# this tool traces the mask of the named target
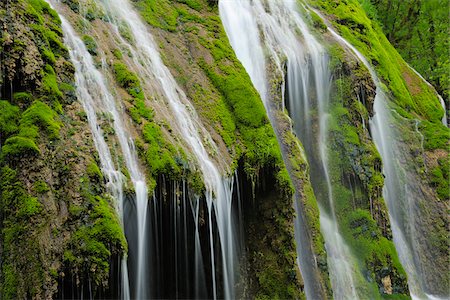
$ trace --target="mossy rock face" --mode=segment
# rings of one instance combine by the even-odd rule
[[[113,205],[106,194],[100,171],[92,154],[96,152],[93,143],[85,138],[90,135],[88,124],[82,114],[82,106],[75,102],[74,69],[68,58],[68,52],[63,43],[63,37],[59,17],[44,0],[1,1],[0,8],[2,19],[2,36],[0,52],[4,74],[1,93],[4,99],[0,100],[0,199],[0,209],[3,216],[1,230],[2,273],[0,283],[0,293],[3,299],[48,298],[57,297],[58,283],[64,276],[82,279],[88,273],[95,278],[94,291],[109,290],[110,261],[113,256],[120,256],[127,248],[119,221]],[[84,232],[83,241],[100,246],[91,252],[83,266],[89,266],[88,270],[64,260],[64,253],[69,249],[74,250],[74,241],[80,232]],[[87,215],[90,223],[85,223]]]
[[[210,132],[222,155],[231,162],[231,172],[240,164],[248,180],[254,185],[258,186],[262,170],[273,170],[276,183],[276,193],[280,199],[278,204],[270,201],[266,203],[268,212],[270,206],[279,214],[279,231],[285,238],[277,250],[272,246],[253,244],[249,260],[258,260],[257,251],[263,251],[267,260],[260,260],[257,267],[250,264],[249,276],[253,292],[248,297],[296,298],[301,296],[300,277],[295,259],[292,201],[293,189],[289,176],[285,169],[276,137],[267,117],[261,100],[244,68],[237,59],[229,43],[219,17],[215,1],[198,0],[174,1],[136,1],[135,5],[144,19],[151,27],[152,32],[159,46],[162,58],[193,105],[204,125]],[[173,170],[177,170],[173,164],[163,164]],[[270,271],[274,267],[280,270],[276,274]],[[147,129],[154,130],[153,125],[147,125]],[[152,150],[153,139],[148,150]],[[196,182],[195,175],[190,182]],[[159,134],[152,134],[154,139]],[[161,162],[166,160],[161,155]],[[270,231],[271,237],[276,232]]]
[[[410,242],[415,244],[418,267],[422,271],[425,290],[447,296],[449,283],[448,273],[442,266],[444,261],[448,261],[448,253],[441,251],[444,242],[443,233],[448,229],[448,219],[441,213],[447,210],[442,201],[448,198],[448,194],[443,193],[445,176],[448,165],[444,162],[448,157],[448,152],[450,132],[441,122],[443,111],[436,94],[432,88],[410,69],[384,35],[381,26],[375,21],[368,18],[362,7],[356,0],[334,1],[312,0],[308,2],[321,11],[336,29],[368,59],[381,79],[383,88],[387,94],[389,107],[392,111],[391,126],[396,135],[397,160],[402,162],[400,167],[406,172],[401,177],[412,192],[408,201],[414,203],[414,210],[408,221],[421,238]],[[380,185],[382,177],[374,180],[374,186]],[[405,199],[394,199],[400,203]]]

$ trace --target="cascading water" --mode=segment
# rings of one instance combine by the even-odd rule
[[[230,179],[223,179],[216,164],[211,158],[202,141],[206,138],[214,152],[215,144],[202,126],[195,111],[182,90],[178,86],[175,80],[161,59],[154,41],[146,26],[129,2],[125,0],[96,1],[102,4],[110,21],[117,26],[127,26],[132,37],[134,44],[124,39],[120,41],[128,47],[132,55],[135,67],[142,81],[153,81],[161,87],[162,94],[168,103],[182,137],[193,153],[200,168],[206,188],[205,196],[208,208],[210,243],[211,272],[214,298],[219,297],[216,276],[217,271],[215,257],[216,247],[220,247],[224,297],[230,299],[235,297],[234,290],[237,258],[232,211],[232,196],[233,184],[230,184]],[[145,280],[144,273],[138,275],[137,298],[143,298],[145,286]],[[217,227],[220,241],[220,245],[215,245],[213,237],[213,226]],[[214,220],[216,224],[212,225]]]
[[[406,164],[414,160],[409,152],[402,149],[400,135],[397,128],[407,125],[403,119],[390,108],[388,99],[381,86],[381,82],[372,66],[360,52],[332,29],[328,28],[329,32],[340,42],[351,50],[368,69],[376,86],[376,96],[374,102],[374,116],[370,121],[370,128],[374,141],[383,161],[383,172],[385,176],[385,185],[383,189],[383,196],[387,203],[394,241],[400,260],[408,275],[408,282],[411,294],[414,299],[440,299],[435,296],[427,294],[426,284],[423,274],[423,267],[419,263],[418,251],[420,236],[414,220],[421,218],[417,208],[419,201],[426,198],[423,191],[417,188],[420,184],[417,180],[418,175],[413,173]],[[422,139],[421,135],[418,140]]]
[[[97,70],[91,56],[83,42],[76,34],[68,22],[61,16],[63,29],[65,36],[65,41],[69,48],[70,55],[76,71],[76,82],[78,97],[87,114],[90,127],[93,133],[95,144],[101,160],[102,172],[107,175],[108,183],[113,194],[119,203],[119,213],[123,219],[124,196],[123,191],[123,176],[114,165],[114,161],[102,133],[96,114],[105,112],[111,116],[114,128],[128,172],[135,191],[135,198],[137,221],[138,272],[142,275],[137,278],[143,278],[139,284],[143,284],[145,280],[146,258],[145,244],[146,230],[146,217],[148,201],[148,194],[144,176],[140,171],[133,141],[127,131],[115,100],[106,81],[101,72]],[[130,297],[127,266],[125,259],[122,264],[122,297],[126,299]],[[58,6],[51,2],[58,12]]]
[[[87,115],[88,122],[92,133],[94,142],[99,156],[102,173],[106,176],[107,186],[114,198],[117,202],[119,215],[122,217],[124,197],[123,189],[124,181],[123,175],[116,167],[108,146],[101,130],[97,116],[100,95],[93,90],[91,85],[92,79],[87,76],[98,76],[99,72],[91,72],[93,66],[92,61],[89,61],[90,57],[86,49],[83,42],[78,38],[69,24],[63,17],[61,17],[62,27],[66,37],[65,41],[69,48],[71,60],[75,67],[75,79],[77,90],[77,97],[80,101]],[[125,299],[129,298],[128,273],[125,259],[123,259],[122,268],[122,286],[121,293]],[[97,77],[97,82],[101,83],[101,79]]]
[[[351,262],[353,261],[352,255],[339,232],[334,209],[334,201],[327,160],[327,112],[331,83],[331,76],[328,67],[328,58],[323,48],[308,30],[297,7],[296,1],[244,1],[220,1],[219,6],[221,17],[231,44],[238,57],[246,69],[263,100],[270,116],[270,99],[268,66],[270,59],[276,66],[276,71],[280,74],[284,74],[284,59],[287,59],[287,96],[288,108],[294,123],[294,129],[305,147],[307,155],[310,159],[313,183],[316,190],[326,190],[326,193],[318,194],[321,214],[321,228],[325,238],[334,296],[338,299],[357,298]],[[314,279],[308,269],[307,247],[298,247],[301,271],[304,278],[307,297],[314,300],[319,297],[315,285]],[[302,233],[296,233],[297,244],[302,245]],[[319,178],[325,178],[325,187],[320,187]],[[313,128],[316,121],[319,125],[318,131]],[[316,109],[318,116],[313,116]]]

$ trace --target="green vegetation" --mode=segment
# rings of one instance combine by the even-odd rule
[[[125,89],[132,98],[131,102],[132,106],[127,109],[134,122],[141,126],[143,141],[139,140],[137,142],[139,152],[146,162],[149,168],[149,172],[152,177],[149,182],[149,189],[153,190],[156,184],[156,180],[158,176],[163,174],[172,179],[178,179],[186,170],[187,164],[185,156],[182,150],[175,147],[167,138],[160,125],[153,120],[154,115],[153,110],[146,106],[145,98],[138,76],[134,73],[130,71],[126,65],[120,62],[114,62],[113,67],[116,80],[121,87]],[[195,174],[189,174],[190,178]],[[194,178],[188,181],[195,181]]]
[[[146,22],[155,27],[167,30],[172,32],[176,31],[177,25],[178,12],[177,11],[169,0],[137,0],[137,6],[140,10],[142,16]],[[194,0],[188,1],[184,1],[192,3],[197,2]]]
[[[449,96],[448,88],[450,85],[450,79],[448,71],[450,67],[448,51],[449,47],[448,33],[450,28],[448,21],[448,8],[450,4],[449,0],[416,0],[412,1],[390,0],[364,0],[364,10],[372,12],[368,15],[372,18],[370,19],[379,21],[382,25],[383,30],[389,40],[406,61],[410,63],[415,69],[434,85],[440,94],[447,100]]]
[[[334,16],[330,18],[334,27],[368,59],[374,66],[381,78],[392,93],[394,97],[394,101],[401,109],[400,113],[406,117],[418,116],[433,122],[439,122],[443,115],[443,110],[437,97],[425,83],[420,83],[420,80],[416,74],[407,68],[406,64],[384,35],[381,28],[378,23],[370,20],[367,16],[357,0],[330,1],[320,0],[310,0],[311,3],[325,12]],[[415,85],[419,82],[419,86]]]
[[[35,101],[22,115],[22,119],[20,121],[20,128],[19,135],[23,137],[27,137],[33,139],[37,138],[40,132],[46,132],[48,137],[49,138],[54,140],[59,138],[60,122],[56,120],[57,114],[48,106],[44,103],[39,101]]]
[[[18,123],[20,116],[20,110],[17,106],[11,105],[8,101],[0,100],[0,111],[2,112],[0,115],[0,144],[9,136],[17,132],[18,130]]]
[[[83,35],[82,39],[87,49],[90,54],[96,56],[97,54],[97,44],[94,39],[94,38],[88,35]]]
[[[35,216],[41,213],[42,209],[42,205],[36,198],[29,195],[23,185],[18,179],[18,172],[6,166],[1,168],[0,172],[1,210],[4,217],[2,227],[2,256],[4,264],[2,269],[3,279],[0,289],[2,296],[6,299],[13,299],[22,297],[23,294],[35,294],[37,290],[42,288],[41,284],[42,280],[42,267],[38,256],[34,254],[39,244],[33,231],[34,227],[42,225],[42,219]],[[27,272],[20,272],[26,268]],[[24,290],[19,293],[19,289],[26,289]],[[26,240],[22,236],[27,236]],[[24,286],[24,282],[28,283]]]
[[[84,195],[89,199],[89,205],[93,207],[88,211],[88,221],[78,229],[72,236],[68,249],[64,253],[64,261],[80,274],[87,275],[87,273],[97,286],[106,286],[109,273],[109,267],[112,254],[117,255],[122,252],[126,252],[127,244],[117,215],[113,207],[114,205],[106,199],[99,196],[91,196],[91,194]]]
[[[91,287],[95,290],[99,284],[105,286],[109,273],[109,266],[112,256],[118,256],[127,249],[119,219],[115,212],[115,204],[110,202],[103,194],[102,175],[97,165],[85,158],[91,150],[78,140],[67,140],[68,132],[74,132],[86,124],[75,122],[70,115],[78,108],[62,106],[74,102],[73,70],[67,50],[63,43],[63,35],[58,16],[44,0],[19,0],[0,4],[0,14],[7,25],[3,30],[0,51],[2,58],[2,86],[11,102],[0,100],[0,196],[2,265],[0,280],[0,295],[5,299],[45,298],[51,296],[62,270],[69,265],[69,261],[62,262],[64,250],[73,251],[77,257],[86,254],[86,260],[73,262],[70,277],[81,278],[88,274],[96,283]],[[58,208],[69,207],[69,218]],[[89,49],[94,50],[91,40],[84,38]],[[90,177],[80,176],[86,174]]]
[[[159,126],[152,122],[144,125],[143,130],[143,135],[144,141],[148,143],[148,147],[145,153],[145,157],[146,161],[149,166],[151,174],[155,177],[160,174],[164,174],[170,177],[175,177],[180,175],[182,166],[180,163],[183,159],[173,145],[167,142],[164,137]]]
[[[450,157],[447,156],[438,160],[438,164],[431,172],[431,182],[432,186],[436,188],[436,191],[440,199],[444,201],[450,199],[449,190],[449,183]],[[446,240],[446,238],[443,239]]]

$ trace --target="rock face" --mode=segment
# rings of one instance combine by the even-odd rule
[[[119,256],[127,248],[113,205],[103,194],[105,190],[94,154],[94,149],[82,107],[75,101],[73,67],[68,60],[68,54],[63,42],[59,18],[44,1],[3,1],[0,5],[2,25],[2,43],[0,51],[2,64],[0,135],[1,155],[0,159],[1,171],[0,179],[1,209],[1,294],[4,299],[20,298],[47,299],[54,298],[64,281],[84,285],[87,273],[96,284],[96,289],[107,291],[110,269],[109,256]],[[94,219],[104,221],[101,235],[93,235],[88,225]],[[93,243],[109,248],[107,256],[97,250],[95,261],[89,255],[94,255],[91,247]],[[102,209],[104,213],[93,215],[93,209]],[[117,234],[108,233],[108,229],[117,230]],[[81,255],[88,259],[80,260]]]
[[[120,298],[120,261],[134,240],[135,223],[124,227],[117,213],[117,204],[106,188],[86,114],[76,96],[74,72],[64,40],[59,16],[44,0],[8,0],[0,2],[0,299]],[[314,154],[307,157],[297,137],[291,132],[291,121],[282,104],[284,75],[272,73],[272,127],[261,100],[229,43],[218,15],[217,0],[130,0],[159,45],[161,57],[199,117],[199,127],[207,131],[217,148],[205,137],[205,147],[225,177],[235,178],[232,199],[241,201],[233,209],[239,210],[240,237],[239,276],[235,286],[237,298],[304,299],[305,291],[298,267],[294,229],[294,200],[299,206],[298,214],[304,221],[304,238],[308,240],[315,267],[311,270],[317,284],[317,294],[324,298],[332,298],[324,240],[320,230],[317,190],[311,182]],[[159,298],[198,297],[194,281],[196,246],[202,248],[205,264],[210,261],[208,207],[204,198],[205,186],[193,155],[169,109],[160,84],[144,77],[127,44],[135,45],[126,26],[115,26],[107,16],[101,0],[62,0],[57,8],[75,28],[123,107],[123,115],[129,136],[134,140],[142,169],[146,174],[151,212],[155,214],[150,226],[154,233],[156,259],[151,285],[162,288],[154,293]],[[334,188],[338,191],[339,205],[335,212],[344,238],[358,259],[355,265],[363,272],[360,278],[372,295],[408,295],[407,278],[392,242],[392,232],[387,208],[383,198],[383,162],[374,146],[368,125],[373,113],[375,87],[366,68],[327,34],[322,23],[312,17],[310,26],[328,48],[334,81],[332,96],[335,102],[330,113],[333,123],[329,133]],[[448,151],[449,131],[440,125],[434,94],[406,65],[386,41],[380,29],[354,16],[363,13],[355,0],[341,2],[310,0],[310,4],[321,10],[332,24],[345,32],[346,28],[357,37],[356,43],[380,73],[401,120],[398,130],[402,136],[400,162],[409,166],[407,176],[424,197],[417,200],[414,223],[419,236],[409,242],[418,244],[417,260],[428,292],[445,295],[449,281],[447,269]],[[133,205],[133,193],[109,116],[98,115],[103,134],[123,174],[125,197],[129,206]],[[212,279],[206,279],[203,297],[212,298]],[[385,57],[377,40],[392,54],[392,61]],[[217,277],[220,282],[223,265],[218,263]],[[177,208],[186,224],[177,223]],[[186,261],[178,265],[174,260],[186,255]],[[130,249],[129,256],[133,261],[136,249]],[[204,274],[211,275],[211,267],[206,265]],[[215,228],[211,234],[219,241]],[[217,262],[222,254],[216,249]],[[225,294],[219,286],[219,296]]]

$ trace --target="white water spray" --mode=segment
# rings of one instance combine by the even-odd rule
[[[111,116],[113,125],[130,178],[134,188],[137,214],[138,232],[138,268],[146,268],[145,245],[144,241],[146,234],[146,217],[148,202],[148,194],[144,176],[140,170],[132,139],[126,129],[122,116],[120,107],[116,103],[116,98],[110,93],[111,88],[102,74],[95,66],[91,56],[87,50],[84,44],[67,21],[61,16],[66,45],[69,47],[70,55],[76,71],[76,82],[78,97],[87,114],[96,147],[100,157],[102,172],[107,176],[108,185],[119,204],[118,210],[123,222],[123,206],[124,202],[123,187],[123,176],[115,165],[101,130],[96,115],[98,113],[105,113]],[[122,263],[122,297],[127,300],[130,296],[127,265],[124,259]],[[55,5],[57,12],[59,6]]]
[[[331,182],[328,174],[327,141],[327,112],[331,83],[331,76],[328,67],[328,59],[324,49],[309,31],[299,12],[296,1],[281,1],[243,0],[239,1],[220,1],[219,6],[221,18],[233,49],[246,69],[261,96],[270,115],[270,89],[267,72],[269,59],[273,62],[279,75],[284,76],[284,61],[287,60],[287,82],[290,111],[296,132],[306,146],[317,144],[323,176],[326,180],[327,196],[322,201],[329,202],[321,204],[321,228],[325,238],[334,296],[339,299],[349,298],[353,299],[357,298],[351,265],[352,255],[339,232],[334,211],[334,202]],[[309,272],[303,271],[307,298],[313,299],[318,297],[317,291],[313,289],[314,281]],[[312,104],[317,108],[319,117],[319,139],[314,141],[312,112]],[[298,251],[300,262],[300,269],[302,270],[302,262],[307,262],[304,251]],[[302,244],[301,234],[297,234],[297,244]],[[309,94],[310,87],[314,89],[316,95]],[[309,102],[312,97],[316,97],[316,103]],[[330,207],[328,212],[324,209],[323,205]],[[309,149],[310,153],[315,150]]]
[[[213,233],[212,215],[214,212],[221,245],[214,245],[211,239],[211,258],[214,298],[218,297],[217,293],[216,270],[214,258],[214,247],[220,247],[222,256],[223,282],[224,297],[228,299],[234,298],[235,273],[236,253],[234,237],[233,219],[231,215],[232,192],[233,186],[232,181],[223,178],[216,164],[211,158],[203,143],[204,138],[212,148],[216,147],[208,133],[203,127],[194,109],[168,69],[163,63],[160,56],[155,42],[147,27],[127,0],[101,0],[110,19],[118,26],[125,23],[128,28],[135,44],[122,40],[130,50],[136,67],[141,80],[151,80],[159,84],[175,119],[182,137],[191,149],[200,168],[206,188],[205,195],[209,211],[210,235],[212,239]],[[145,287],[139,284],[137,294],[141,295],[140,290]]]
[[[341,43],[353,51],[360,61],[367,67],[376,86],[376,96],[374,102],[374,115],[370,122],[370,127],[375,144],[382,158],[383,164],[383,172],[385,175],[385,185],[383,189],[383,196],[387,203],[389,210],[389,216],[393,235],[393,239],[401,262],[408,276],[408,283],[411,295],[413,299],[426,299],[435,300],[441,298],[425,293],[423,285],[423,279],[419,268],[416,263],[418,253],[416,248],[417,234],[414,223],[415,218],[421,218],[416,212],[414,197],[424,198],[417,189],[410,189],[411,185],[405,181],[408,172],[405,166],[401,161],[410,161],[410,157],[401,158],[402,152],[397,142],[400,139],[394,129],[395,125],[393,123],[393,112],[389,107],[388,99],[381,86],[381,82],[372,66],[360,52],[331,28],[328,28],[329,32]]]

